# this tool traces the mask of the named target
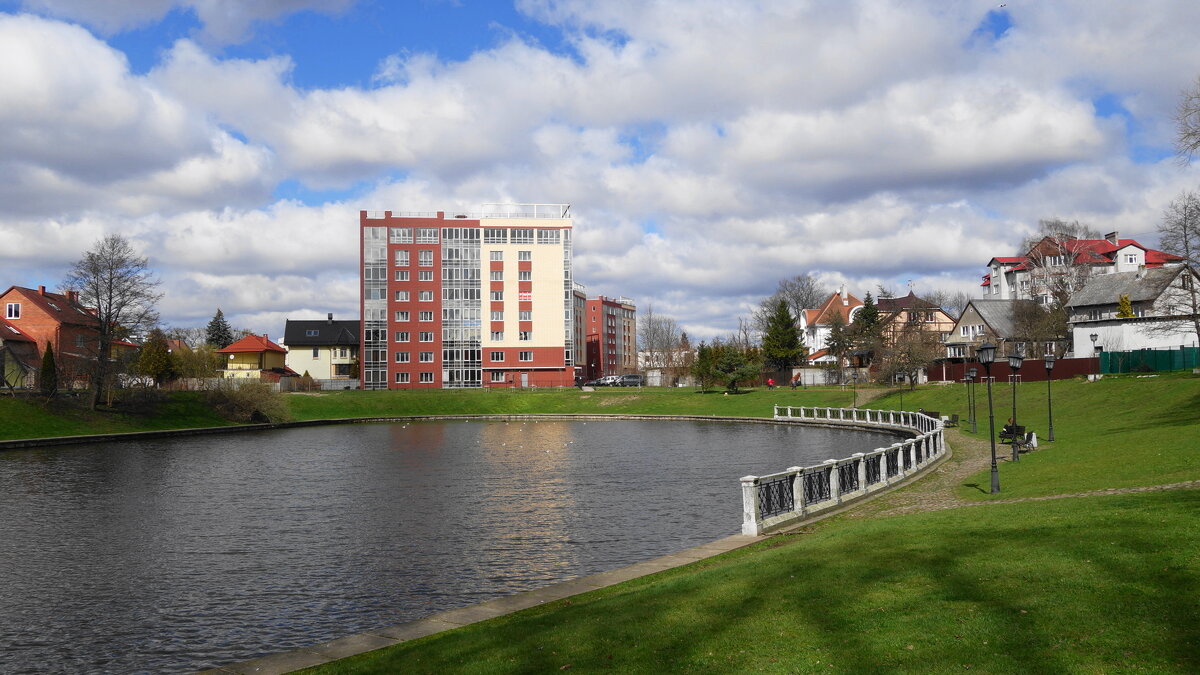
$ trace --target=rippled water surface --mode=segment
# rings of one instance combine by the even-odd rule
[[[849,455],[895,442],[890,435],[790,426],[696,422],[468,422],[324,427],[109,445],[87,445],[0,453],[0,672],[185,672],[275,653],[663,555],[737,532],[742,514],[738,478]]]

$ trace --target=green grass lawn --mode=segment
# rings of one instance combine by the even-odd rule
[[[322,673],[473,673],[550,672],[564,668],[618,672],[957,672],[967,669],[991,673],[1199,672],[1200,663],[1200,490],[987,506],[871,521],[830,520],[813,526],[808,534],[772,539],[760,546],[482,623],[347,659],[311,671]]]
[[[1055,442],[1047,442],[1048,417],[1046,383],[1026,383],[1017,386],[1017,420],[1039,434],[1040,450],[1002,468],[1003,498],[1034,496],[1200,480],[1200,376],[1171,374],[1150,378],[1132,376],[1108,377],[1096,382],[1077,380],[1053,382]],[[967,408],[964,384],[927,388],[904,394],[906,409],[922,407],[945,414],[960,413],[960,429],[971,435],[965,422]],[[992,386],[997,430],[1012,416],[1012,386],[1007,383]],[[977,401],[978,439],[988,440],[987,391],[980,387]],[[973,482],[985,489],[963,486],[958,496],[970,499],[991,499],[986,492],[990,479],[983,473]],[[898,407],[898,392],[874,401],[871,405],[886,408]],[[1000,457],[1012,456],[1010,446],[996,445]]]

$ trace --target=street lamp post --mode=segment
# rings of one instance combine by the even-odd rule
[[[1100,336],[1096,333],[1091,333],[1089,337],[1093,345],[1093,357],[1097,359],[1097,369],[1096,374],[1099,375],[1099,358],[1096,352],[1096,344]]]
[[[991,494],[996,494],[1000,492],[1000,485],[996,457],[996,438],[994,426],[994,417],[990,369],[995,357],[996,345],[991,343],[985,343],[976,348],[980,364],[984,366],[987,379],[987,384],[989,419],[989,435],[991,450]]]
[[[974,366],[967,371],[968,381],[968,386],[970,397],[970,410],[971,434],[977,433],[977,419],[976,415],[974,381],[977,375],[978,371]]]
[[[1018,373],[1023,364],[1023,355],[1019,349],[1008,356],[1010,367],[1012,371],[1011,379],[1012,395],[1012,461],[1019,461],[1019,446],[1020,440],[1016,432],[1017,426],[1017,410],[1016,406],[1017,398],[1016,394]]]
[[[1047,375],[1048,416],[1048,432],[1047,441],[1054,441],[1054,435],[1052,411],[1051,375],[1054,367],[1056,358],[1053,351],[1048,351],[1044,358],[1045,367]]]

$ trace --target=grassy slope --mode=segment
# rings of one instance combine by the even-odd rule
[[[828,521],[782,546],[740,552],[461,629],[347,659],[316,670],[322,673],[552,672],[569,664],[574,669],[622,672],[960,672],[1107,672],[1136,669],[1154,672],[1196,672],[1200,667],[1200,587],[1196,574],[1200,548],[1194,519],[1200,514],[1200,490],[1003,505],[872,521]]]
[[[167,429],[224,426],[229,424],[206,405],[200,394],[183,393],[172,396],[151,413],[90,412],[74,401],[62,400],[47,404],[35,399],[0,397],[0,440],[93,434],[134,432]]]
[[[814,525],[802,536],[774,538],[756,547],[531,610],[330,664],[317,672],[542,672],[565,667],[619,671],[942,672],[972,669],[988,672],[1200,672],[1200,489],[993,505],[866,521],[835,518]],[[1056,442],[1002,467],[1003,499],[1199,479],[1200,466],[1192,456],[1200,441],[1200,378],[1178,375],[1054,383]],[[932,387],[904,394],[904,407],[964,413],[965,391],[957,387]],[[1018,386],[1019,420],[1045,432],[1045,384]],[[999,384],[993,392],[1000,421],[1010,414],[1012,389]],[[872,402],[871,407],[899,407],[898,392]],[[964,484],[960,497],[995,499]],[[986,485],[986,472],[963,483]],[[760,400],[788,403],[773,391]],[[986,439],[986,406],[978,436]]]

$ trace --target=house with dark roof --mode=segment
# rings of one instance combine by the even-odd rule
[[[356,380],[358,376],[354,366],[357,362],[360,339],[360,320],[335,320],[331,312],[325,320],[286,320],[283,344],[287,349],[286,364],[292,370],[299,373],[307,373],[312,377],[320,380],[337,379]]]
[[[998,346],[997,354],[1007,354],[1015,347],[1021,347],[1030,355],[1045,351],[1047,345],[1039,343],[1040,347],[1029,344],[1032,340],[1040,340],[1040,336],[1021,335],[1018,326],[1017,315],[1021,309],[1037,310],[1035,301],[1027,299],[1022,300],[986,298],[971,300],[953,325],[944,341],[947,359],[954,361],[975,359],[977,348],[986,341]]]
[[[287,350],[270,340],[268,334],[260,335],[249,334],[215,353],[222,356],[223,362],[218,371],[219,377],[232,378],[254,378],[276,382],[286,376],[293,376],[297,374],[287,367],[285,361]]]
[[[910,290],[907,296],[889,298],[882,297],[875,301],[883,328],[882,334],[885,342],[894,342],[897,336],[905,330],[915,327],[937,334],[938,338],[944,341],[956,323],[954,318],[938,305],[917,296]]]
[[[1146,247],[1133,239],[1122,239],[1116,231],[1107,234],[1101,239],[1060,239],[1045,237],[1021,256],[995,257],[988,262],[988,273],[984,275],[981,286],[984,298],[999,299],[1033,299],[1043,303],[1048,302],[1047,285],[1041,277],[1077,273],[1082,277],[1093,277],[1106,274],[1132,272],[1142,267],[1153,268],[1182,264],[1183,259],[1174,255]]]
[[[1089,279],[1086,285],[1072,296],[1068,304],[1070,326],[1076,356],[1088,356],[1103,351],[1176,348],[1196,346],[1200,340],[1200,278],[1194,269],[1186,265],[1172,265],[1097,276]],[[1122,296],[1127,296],[1133,317],[1117,317]]]

